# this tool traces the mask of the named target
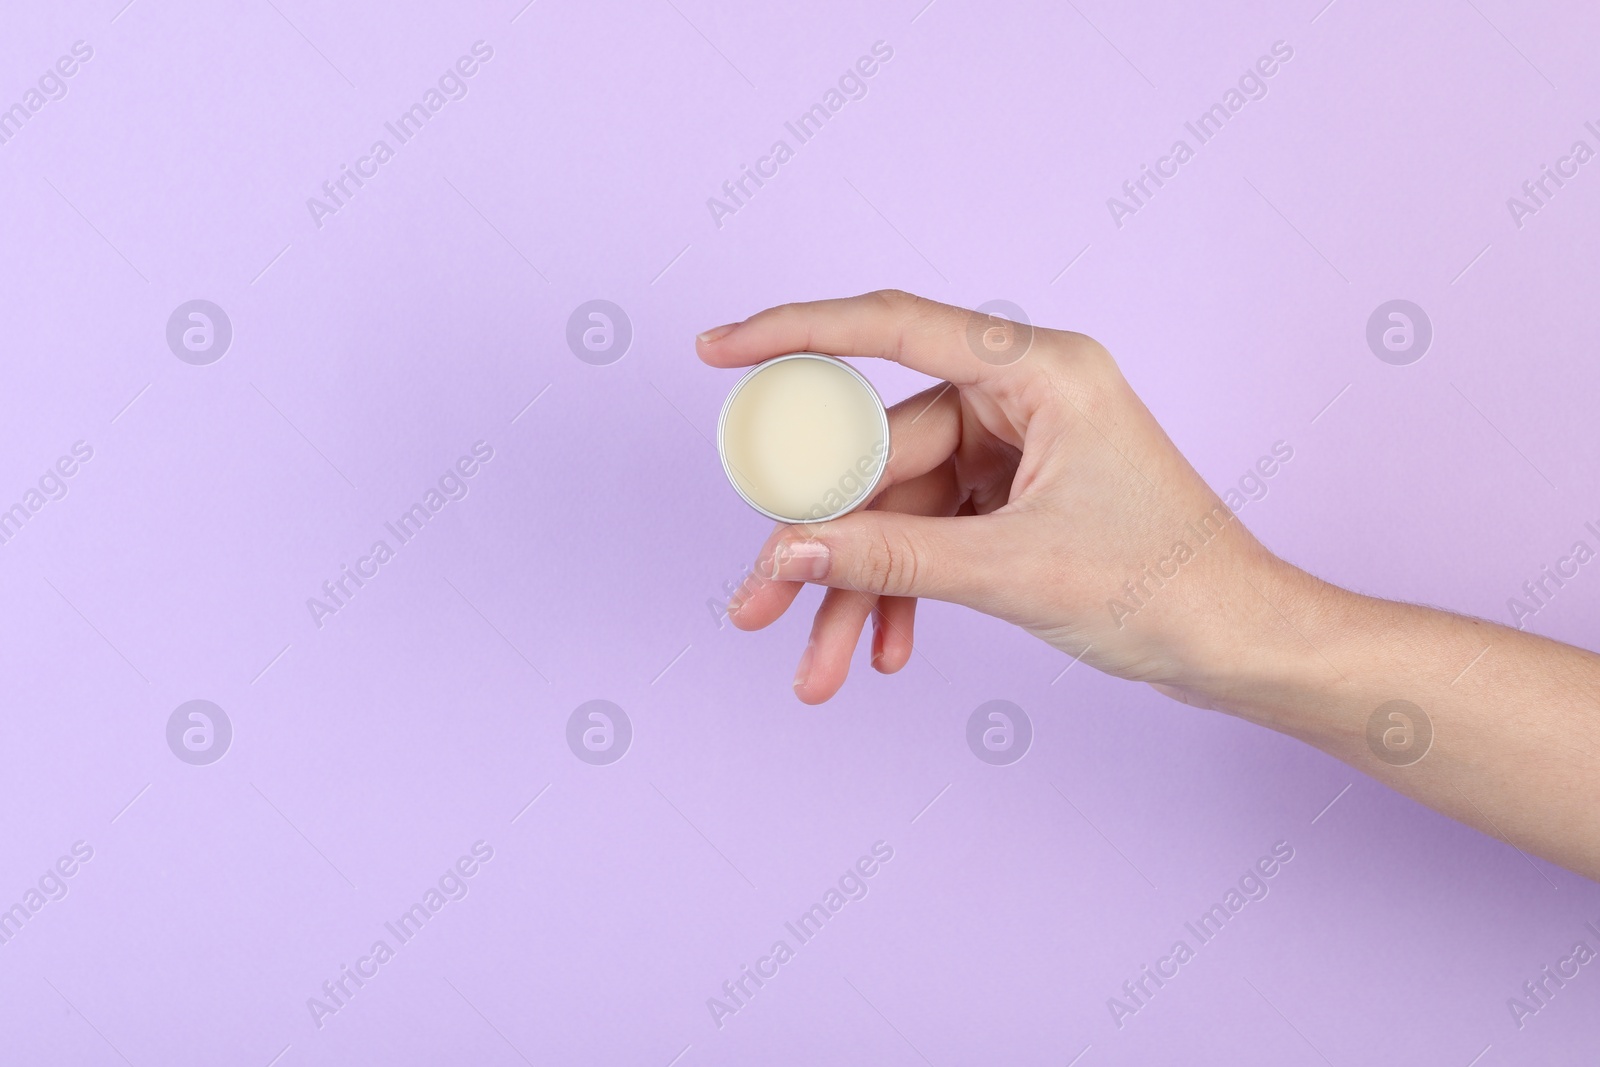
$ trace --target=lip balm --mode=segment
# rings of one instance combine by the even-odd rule
[[[835,357],[806,352],[783,355],[756,365],[736,384],[723,406],[718,429],[718,446],[726,475],[744,500],[765,516],[785,523],[813,523],[840,517],[863,504],[881,479],[890,446],[887,412],[875,389],[857,370]]]

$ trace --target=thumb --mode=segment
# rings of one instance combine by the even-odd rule
[[[766,562],[766,576],[778,580],[811,582],[869,594],[936,599],[978,608],[993,593],[995,577],[986,561],[995,558],[992,524],[988,516],[931,517],[892,512],[864,511],[822,524],[789,527],[779,538]]]

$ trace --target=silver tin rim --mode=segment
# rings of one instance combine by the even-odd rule
[[[717,435],[717,448],[726,477],[737,493],[752,509],[777,522],[794,525],[821,523],[836,519],[857,509],[869,500],[884,475],[892,446],[887,411],[881,397],[868,379],[846,361],[826,354],[807,352],[796,352],[776,357],[757,364],[744,374],[724,401],[719,417]],[[816,518],[795,518],[777,514],[762,507],[747,495],[735,477],[726,454],[724,439],[726,420],[735,398],[756,375],[779,363],[800,359],[822,361],[841,367],[864,388],[873,401],[886,451],[873,477],[855,502],[835,512]]]

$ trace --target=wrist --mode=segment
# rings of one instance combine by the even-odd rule
[[[1364,599],[1319,579],[1261,549],[1231,569],[1213,595],[1212,607],[1178,645],[1176,678],[1167,684],[1181,699],[1302,737],[1318,732],[1319,711],[1352,686],[1348,670],[1340,666],[1343,638],[1354,601]]]

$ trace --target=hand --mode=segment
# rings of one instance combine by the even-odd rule
[[[743,366],[794,350],[889,358],[944,380],[890,411],[892,452],[871,507],[834,521],[775,529],[728,611],[740,629],[762,628],[784,614],[806,581],[828,585],[794,683],[800,699],[817,704],[838,692],[868,614],[875,618],[873,666],[891,673],[909,661],[916,597],[957,602],[1019,625],[1091,666],[1294,735],[1456,819],[1600,880],[1600,655],[1483,621],[1363,596],[1321,582],[1266,552],[1191,468],[1129,387],[1105,349],[1084,335],[1016,326],[894,291],[777,308],[700,336],[699,355],[715,367]],[[1401,707],[1407,727],[1397,743],[1384,728]],[[987,334],[1002,343],[993,351],[974,339]]]
[[[825,702],[841,688],[866,619],[874,618],[873,666],[885,674],[899,670],[911,657],[916,597],[956,602],[1021,626],[1063,651],[1107,672],[1151,683],[1180,698],[1199,691],[1198,682],[1248,648],[1262,650],[1282,639],[1244,640],[1239,631],[1260,629],[1269,611],[1262,589],[1284,594],[1300,575],[1262,549],[1181,455],[1128,385],[1105,348],[1082,334],[1020,326],[890,290],[852,298],[780,306],[699,336],[698,355],[713,367],[744,367],[793,350],[891,359],[944,381],[894,406],[890,412],[892,452],[870,507],[827,523],[777,527],[758,556],[756,569],[728,606],[729,618],[742,630],[765,628],[787,610],[806,581],[828,585],[795,677],[794,691],[806,703]],[[987,329],[999,344],[993,352],[975,341]]]

